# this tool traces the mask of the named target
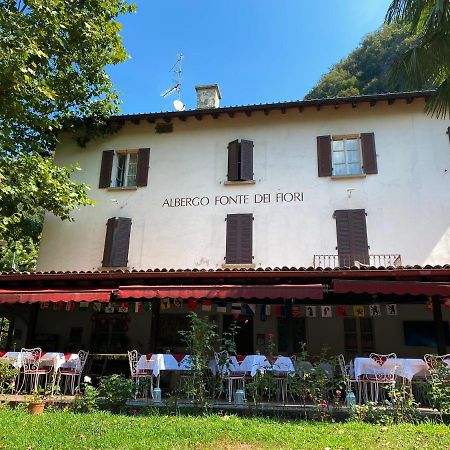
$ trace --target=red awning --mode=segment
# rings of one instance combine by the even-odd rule
[[[363,293],[372,294],[386,294],[409,295],[437,296],[441,296],[445,297],[450,296],[450,284],[444,284],[429,282],[399,281],[374,281],[352,280],[333,280],[333,288],[335,293],[352,293],[359,294]]]
[[[111,289],[81,290],[55,290],[51,289],[47,290],[22,290],[0,289],[0,303],[24,303],[47,302],[110,302]]]
[[[185,299],[192,298],[199,299],[204,298],[211,299],[218,298],[269,299],[288,298],[321,300],[323,297],[323,288],[321,284],[315,284],[311,285],[242,285],[178,286],[120,286],[118,293],[118,299],[139,298],[174,298]]]

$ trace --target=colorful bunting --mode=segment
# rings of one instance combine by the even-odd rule
[[[210,312],[212,309],[212,300],[203,300],[202,305],[202,310]]]
[[[188,299],[188,309],[193,310],[195,310],[197,305],[197,300],[193,298],[189,298],[191,299]]]
[[[235,319],[236,319],[240,316],[241,312],[241,303],[232,303],[232,314]]]
[[[182,301],[180,299],[176,298],[174,299],[173,300],[173,307],[176,308],[181,308],[183,305]]]
[[[65,311],[71,312],[75,311],[76,305],[74,302],[67,302],[65,305]]]
[[[85,311],[89,309],[89,302],[80,302],[79,305],[79,310],[81,311]]]
[[[143,306],[142,302],[136,302],[135,304],[134,302],[133,309],[134,313],[142,313],[144,309]]]
[[[163,310],[170,309],[171,305],[170,298],[162,298],[160,304],[160,310]]]
[[[442,299],[442,304],[445,308],[450,309],[450,297],[449,297]]]
[[[49,309],[49,302],[41,302],[40,305],[40,309]]]
[[[54,311],[60,311],[62,310],[64,305],[63,304],[62,302],[54,302],[52,306]]]
[[[296,318],[301,317],[301,306],[292,306],[292,317]]]
[[[95,303],[92,303],[92,308],[94,312],[100,312],[101,310],[101,305],[102,307],[101,303],[97,302],[93,302]]]
[[[119,303],[118,312],[121,313],[127,313],[129,311],[129,307],[128,303],[121,303],[120,305]]]
[[[388,316],[396,316],[398,315],[397,306],[396,304],[387,304],[386,307],[386,312]]]
[[[308,317],[316,317],[316,306],[305,306],[305,316]]]
[[[247,315],[254,315],[256,311],[256,305],[254,304],[245,304],[246,312]]]
[[[365,315],[365,310],[364,305],[357,305],[353,307],[353,313],[354,317],[364,317]]]
[[[286,307],[283,303],[283,305],[275,305],[275,315],[278,317],[286,317]]]
[[[379,304],[372,304],[374,305],[369,305],[369,312],[371,317],[380,317],[381,315],[381,308]]]
[[[268,315],[269,317],[270,313],[270,305],[265,305],[263,304],[259,306],[260,320],[262,321],[266,321]]]
[[[348,305],[338,305],[337,308],[337,315],[338,317],[342,317],[344,318],[349,317]]]
[[[217,312],[220,313],[226,313],[227,311],[227,306],[226,302],[218,302],[217,305]]]
[[[322,317],[327,318],[331,318],[332,316],[332,307],[330,306],[321,306],[321,313]]]
[[[106,313],[114,313],[115,311],[114,305],[112,303],[108,303],[105,307],[104,313],[105,312]]]

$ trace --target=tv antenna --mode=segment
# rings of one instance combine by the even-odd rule
[[[164,99],[176,92],[177,94],[177,99],[174,100],[173,105],[176,111],[184,111],[185,107],[184,103],[180,99],[181,90],[182,72],[182,61],[184,57],[181,53],[177,55],[177,61],[169,71],[169,72],[173,72],[176,76],[176,80],[174,80],[175,84],[171,87],[164,91],[161,95]]]

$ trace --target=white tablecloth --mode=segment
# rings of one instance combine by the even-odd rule
[[[53,366],[53,370],[56,371],[61,367],[68,368],[73,368],[80,369],[80,362],[78,354],[67,354],[56,352],[43,352],[39,361],[40,365],[45,366]],[[0,359],[5,360],[15,367],[20,368],[22,367],[21,352],[6,352]]]
[[[363,375],[375,375],[375,373],[385,375],[395,373],[395,375],[405,378],[411,381],[414,376],[425,376],[429,375],[428,367],[424,360],[420,359],[398,358],[389,358],[381,365],[370,358],[361,358],[359,357],[354,359],[354,370],[356,378],[358,378]]]
[[[290,357],[284,356],[279,356],[273,364],[272,368],[274,372],[290,372],[294,373],[295,369],[292,361]]]
[[[230,357],[233,366],[232,370],[238,372],[242,372],[249,373],[252,377],[255,376],[258,371],[263,371],[271,368],[272,366],[265,356],[258,354],[253,355],[246,355],[240,363],[235,355]]]
[[[150,354],[148,355],[141,355],[137,363],[136,368],[138,371],[147,370],[152,370],[155,377],[159,376],[161,371],[187,371],[191,370],[190,355],[182,355],[162,354]],[[209,367],[212,371],[215,364],[214,360],[210,361]]]

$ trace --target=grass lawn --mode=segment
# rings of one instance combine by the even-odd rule
[[[405,424],[394,426],[371,425],[359,423],[345,423],[333,424],[297,421],[284,422],[272,419],[253,418],[249,419],[232,416],[222,416],[214,415],[202,417],[156,415],[144,416],[127,416],[104,413],[86,414],[75,414],[68,412],[48,412],[38,416],[30,416],[26,411],[3,409],[0,413],[0,449],[30,449],[34,450],[67,449],[172,449],[176,448],[213,449],[240,449],[247,450],[259,448],[279,449],[283,448],[316,449],[330,448],[335,449],[450,449],[450,426],[427,423],[416,425]]]

